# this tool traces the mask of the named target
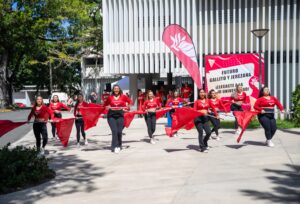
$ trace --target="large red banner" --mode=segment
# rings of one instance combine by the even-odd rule
[[[206,91],[213,89],[218,92],[220,97],[224,100],[230,100],[230,97],[235,90],[236,85],[242,85],[244,90],[249,97],[250,95],[250,101],[252,105],[257,98],[259,93],[259,54],[231,54],[229,55],[207,55],[205,58],[206,82]],[[264,62],[262,59],[262,84],[264,84]]]

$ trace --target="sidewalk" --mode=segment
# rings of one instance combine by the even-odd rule
[[[246,131],[240,144],[236,144],[236,137],[231,130],[220,129],[223,137],[220,141],[210,140],[209,144],[211,148],[208,154],[198,152],[198,142],[196,130],[187,131],[181,130],[178,138],[168,138],[164,133],[165,119],[159,119],[156,132],[157,144],[151,145],[147,136],[146,126],[143,119],[134,119],[129,129],[124,129],[126,134],[123,138],[125,149],[118,154],[111,153],[110,149],[111,135],[106,120],[100,119],[98,126],[87,131],[89,145],[77,149],[75,139],[75,126],[73,129],[68,148],[63,148],[59,142],[50,139],[47,147],[48,153],[47,157],[51,158],[51,167],[55,169],[57,175],[55,179],[41,185],[18,192],[0,196],[0,203],[31,203],[56,204],[99,203],[158,204],[163,203],[168,204],[231,203],[253,203],[257,204],[274,203],[299,203],[300,199],[300,129],[295,129],[284,131],[278,130],[273,141],[277,145],[273,148],[264,147],[264,136],[263,129],[250,130]],[[12,145],[25,145],[34,146],[35,140],[31,130],[24,138]],[[48,126],[49,139],[51,137],[50,126]]]

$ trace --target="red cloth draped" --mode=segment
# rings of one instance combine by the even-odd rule
[[[254,111],[234,111],[233,113],[236,118],[239,125],[242,129],[241,133],[240,134],[237,139],[238,144],[239,143],[241,139],[244,132],[251,121],[252,118],[258,114],[258,112]]]
[[[169,136],[171,136],[176,132],[183,127],[187,127],[191,129],[191,124],[195,118],[203,115],[203,113],[197,111],[192,108],[177,108],[173,114],[172,115],[172,127],[170,128],[165,128],[166,134]]]
[[[74,122],[75,118],[68,118],[66,119],[55,119],[59,122],[56,122],[57,133],[60,140],[63,146],[65,147],[69,144],[68,143],[72,129]]]
[[[158,120],[160,118],[172,109],[171,107],[166,107],[168,108],[164,108],[156,111],[156,119]]]
[[[8,132],[26,123],[27,122],[13,122],[9,120],[0,120],[0,137],[1,137],[7,133]]]
[[[131,123],[134,118],[135,115],[138,114],[145,114],[145,113],[144,111],[136,110],[138,111],[125,112],[124,115],[124,125],[127,129],[129,127]]]
[[[91,128],[92,127],[96,126],[100,116],[105,110],[105,108],[103,105],[93,104],[89,104],[89,107],[84,107],[80,108],[80,111],[82,115],[84,123],[84,129],[85,131]]]

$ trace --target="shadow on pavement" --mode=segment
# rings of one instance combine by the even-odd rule
[[[293,134],[300,136],[300,131],[291,130],[287,129],[278,129],[281,131],[286,133]]]
[[[225,145],[226,147],[234,149],[239,149],[247,145]]]
[[[246,141],[242,144],[248,145],[261,146],[266,146],[264,142],[252,141]]]
[[[56,178],[49,181],[40,185],[17,192],[4,195],[0,195],[0,203],[6,203],[10,204],[15,203],[26,203],[30,204],[49,197],[56,197],[64,195],[71,194],[79,192],[92,192],[97,189],[95,183],[95,179],[106,175],[102,168],[97,167],[87,161],[80,158],[76,155],[64,155],[63,153],[59,153],[52,159],[50,163],[50,167],[56,171]]]
[[[263,170],[265,171],[271,174],[271,175],[267,177],[267,178],[276,186],[269,190],[267,188],[266,191],[260,191],[248,189],[242,190],[241,191],[245,196],[249,196],[252,197],[257,200],[263,200],[268,201],[272,203],[295,203],[299,204],[300,198],[300,167],[299,165],[295,165],[285,164],[291,169],[289,170],[283,170],[267,169]]]

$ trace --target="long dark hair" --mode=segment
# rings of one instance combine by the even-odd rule
[[[205,97],[204,97],[206,100],[207,96],[207,95],[204,89],[202,88],[200,89],[199,89],[198,93],[200,93],[200,91],[202,91],[202,89],[205,93]],[[200,94],[199,94],[198,98],[199,100],[200,98]]]
[[[54,97],[56,96],[57,98],[57,102],[60,102],[58,95],[54,95],[53,96],[51,102],[54,103]]]
[[[123,92],[120,86],[116,84],[115,84],[112,89],[111,95],[114,95],[114,89],[115,87],[119,87],[119,91],[120,89],[119,94],[120,95],[124,94],[123,93]]]
[[[41,97],[42,99],[42,104],[40,105],[44,105],[43,98],[41,95],[37,95],[35,98],[35,100],[33,106],[34,107],[38,106],[37,105],[37,98]]]
[[[76,110],[78,106],[79,102],[80,104],[79,100],[79,96],[82,96],[83,98],[83,94],[82,93],[78,93],[77,96],[76,103],[74,109]]]
[[[212,97],[212,92],[216,92],[215,91],[214,89],[211,89],[208,94],[208,99],[211,99]]]
[[[269,87],[265,86],[261,88],[259,92],[259,98],[264,96],[264,89]],[[271,94],[269,90],[269,92],[269,97]]]

